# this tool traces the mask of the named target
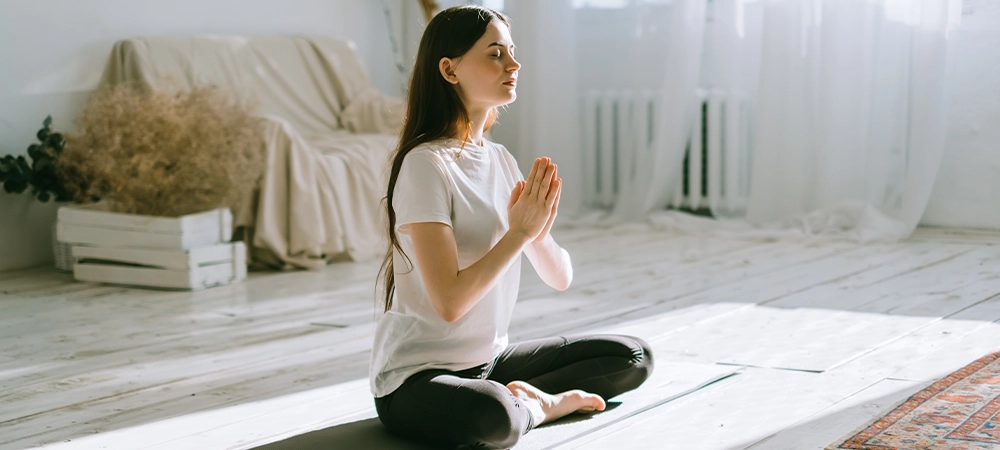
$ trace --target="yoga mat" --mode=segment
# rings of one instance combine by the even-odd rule
[[[588,414],[574,414],[536,428],[525,435],[514,448],[518,450],[546,450],[571,442],[586,442],[587,435],[623,421],[700,389],[708,385],[738,373],[742,370],[740,367],[673,362],[668,362],[655,366],[652,376],[639,388],[609,400],[605,411]]]
[[[587,435],[617,423],[695,391],[705,386],[740,372],[741,368],[732,366],[697,364],[677,362],[668,362],[657,365],[651,377],[638,389],[610,400],[605,411],[586,414],[574,414],[554,422],[537,427],[525,435],[513,449],[517,450],[545,450],[573,441],[586,442]],[[427,450],[436,448],[399,438],[389,433],[378,420],[373,409],[354,421],[303,434],[255,448],[259,450],[293,450],[348,449],[366,450],[370,449]]]

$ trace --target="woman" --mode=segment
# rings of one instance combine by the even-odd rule
[[[391,432],[430,443],[511,448],[527,430],[571,413],[604,410],[606,399],[636,388],[651,374],[653,363],[648,345],[640,339],[622,336],[555,337],[508,345],[507,331],[519,285],[521,253],[525,253],[545,284],[562,291],[571,284],[572,270],[569,256],[548,233],[557,214],[562,182],[549,158],[536,159],[527,179],[523,179],[511,154],[503,147],[482,137],[497,117],[497,108],[514,100],[518,68],[506,16],[479,6],[459,6],[442,11],[431,20],[422,37],[410,85],[406,118],[398,147],[393,156],[386,201],[390,245],[384,262],[385,310],[377,325],[370,370],[371,386],[379,418]]]

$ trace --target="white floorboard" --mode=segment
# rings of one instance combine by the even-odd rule
[[[769,435],[769,428],[787,426],[822,408],[828,400],[822,397],[823,383],[818,383],[816,374],[802,372],[769,370],[748,368],[741,375],[732,377],[642,415],[631,421],[598,431],[583,442],[575,442],[559,448],[604,449],[612,448],[717,449],[744,448]]]
[[[814,372],[826,371],[921,328],[939,319],[924,317],[895,317],[877,314],[817,309],[781,309],[759,306],[740,311],[715,321],[705,322],[679,333],[659,338],[668,341],[664,346],[676,349],[666,354],[671,356],[707,359],[717,363]],[[697,349],[697,355],[690,350]]]
[[[927,383],[895,380],[883,380],[860,392],[832,405],[769,437],[750,447],[754,450],[822,450],[845,437],[872,419],[888,412],[894,405],[926,387]]]
[[[640,336],[651,343],[660,369],[687,364],[718,364],[717,369],[744,372],[601,429],[592,430],[558,448],[822,449],[919,388],[1000,347],[1000,231],[920,229],[905,243],[861,246],[845,242],[802,241],[796,242],[696,237],[635,228],[559,229],[553,233],[574,258],[575,278],[572,288],[560,293],[544,285],[525,260],[522,284],[510,331],[513,340],[587,332],[619,333]],[[334,264],[319,272],[257,272],[244,283],[192,293],[133,289],[74,282],[71,275],[44,268],[0,274],[0,450],[34,447],[71,448],[241,449],[374,416],[366,380],[376,302],[373,289],[378,262]],[[657,377],[671,377],[670,370],[657,372]]]

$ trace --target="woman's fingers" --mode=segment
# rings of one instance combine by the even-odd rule
[[[532,182],[530,194],[532,199],[537,201],[543,199],[546,194],[544,182],[545,179],[548,175],[550,165],[549,158],[544,157],[538,159],[538,164],[536,168],[536,175]]]
[[[543,174],[537,182],[538,184],[536,193],[538,201],[544,202],[548,196],[553,178],[552,176],[555,169],[555,164],[547,164]]]
[[[561,191],[562,182],[561,178],[554,181],[550,195],[545,199],[545,204],[551,211],[554,207],[560,195]]]
[[[547,202],[554,197],[557,203],[560,193],[561,195],[562,182],[562,178],[555,178],[554,180],[548,196],[546,198],[546,202]]]
[[[519,198],[523,190],[524,185],[524,181],[518,181],[512,191],[508,206],[509,211],[514,205]]]
[[[553,169],[550,181],[549,189],[546,193],[546,200],[549,194],[551,196],[551,192],[555,183],[555,180],[559,179],[558,176],[558,165],[554,164],[550,164]]]
[[[531,170],[530,171],[526,180],[525,179],[526,184],[524,190],[524,194],[529,196],[535,194],[536,184],[536,180],[540,178],[539,169],[540,167],[544,173],[545,166],[542,165],[543,158],[536,158]]]
[[[558,190],[556,191],[556,195],[554,205],[553,204],[551,215],[555,216],[557,212],[559,203],[561,196],[562,180],[560,179],[562,178],[558,179]]]
[[[545,157],[540,157],[535,160],[521,191],[520,196],[525,196],[540,203],[547,203],[548,199],[553,195],[552,190],[555,181],[558,177],[558,165],[551,163],[551,158]]]

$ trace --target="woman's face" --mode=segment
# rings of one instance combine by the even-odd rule
[[[451,60],[452,64],[446,64],[442,61],[442,70],[444,77],[457,86],[460,94],[468,109],[486,109],[511,103],[516,97],[515,88],[520,65],[514,58],[514,47],[507,26],[495,20],[488,25],[484,34],[465,55]]]

